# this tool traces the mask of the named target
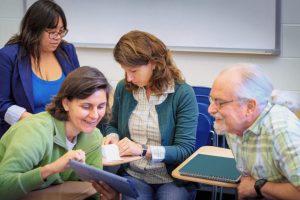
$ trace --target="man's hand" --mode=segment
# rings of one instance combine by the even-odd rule
[[[241,200],[249,198],[253,198],[257,197],[257,194],[254,187],[255,183],[256,180],[253,178],[249,176],[245,176],[241,177],[240,183],[237,189],[238,191],[238,199]]]

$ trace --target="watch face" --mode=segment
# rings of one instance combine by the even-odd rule
[[[143,149],[142,156],[145,156],[147,152],[147,145],[142,144],[144,145],[142,145]]]

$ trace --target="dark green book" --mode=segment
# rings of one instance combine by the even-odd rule
[[[209,155],[198,154],[193,158],[184,166],[179,170],[179,174],[183,175],[201,178],[230,183],[238,183],[241,176],[240,172],[237,170],[235,161],[233,158],[229,158]]]

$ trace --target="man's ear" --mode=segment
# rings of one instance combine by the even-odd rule
[[[247,115],[252,115],[255,111],[256,113],[257,107],[257,103],[255,99],[250,99],[248,100],[247,101]]]
[[[62,101],[62,105],[65,111],[69,111],[69,103],[70,101],[66,98],[65,97]]]

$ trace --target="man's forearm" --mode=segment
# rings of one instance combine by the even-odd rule
[[[261,190],[262,195],[266,198],[268,199],[277,200],[299,200],[300,196],[300,186],[296,188],[290,183],[277,183],[267,182]]]

